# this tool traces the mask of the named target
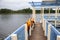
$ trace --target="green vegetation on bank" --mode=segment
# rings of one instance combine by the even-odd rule
[[[19,10],[15,10],[7,9],[0,9],[0,14],[15,14],[26,13],[32,13],[32,10],[30,8],[26,8],[26,9]]]
[[[23,13],[27,14],[28,13],[32,13],[32,10],[29,8],[25,8],[27,9],[17,10],[16,11],[9,9],[0,9],[0,14],[14,14],[17,13],[15,14],[19,13],[17,14]],[[43,13],[49,13],[49,10],[47,9],[43,11],[45,12]],[[50,9],[51,14],[52,13],[55,13],[55,10]],[[41,10],[36,10],[36,13],[41,13]],[[60,9],[59,12],[60,14]]]

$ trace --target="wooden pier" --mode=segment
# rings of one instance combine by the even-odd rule
[[[42,26],[42,24],[40,23],[36,23],[35,26],[34,31],[33,29],[32,34],[29,38],[29,40],[47,40],[47,37],[44,36],[44,32]]]

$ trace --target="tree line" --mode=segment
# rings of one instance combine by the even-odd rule
[[[20,10],[16,10],[16,11],[9,9],[0,9],[0,14],[9,14],[20,13],[18,14],[23,13],[32,13],[32,9],[28,8],[25,9]],[[50,13],[55,13],[55,10],[50,9]],[[44,13],[49,13],[49,12],[48,8],[47,10],[44,10]],[[41,13],[41,10],[36,10],[36,13]],[[60,9],[59,12],[60,14]]]

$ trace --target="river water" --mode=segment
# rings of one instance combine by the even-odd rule
[[[28,20],[29,17],[30,19],[31,14],[14,14],[10,15],[0,15],[0,37],[5,37],[9,35],[18,28]]]
[[[31,14],[12,14],[10,15],[0,15],[0,38],[4,37],[2,38],[4,38],[11,34],[13,32],[22,25],[31,17]],[[39,22],[40,21],[40,17],[41,15],[40,14],[36,14],[36,21]]]
[[[3,37],[4,38],[11,34],[13,32],[22,25],[31,17],[31,14],[13,14],[9,15],[0,15],[0,38]],[[39,16],[41,15],[37,14],[35,15],[37,16]],[[38,17],[37,18],[37,21],[41,19],[38,19]]]

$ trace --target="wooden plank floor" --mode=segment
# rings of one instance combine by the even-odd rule
[[[42,28],[42,24],[40,23],[36,23],[35,26],[34,30],[32,32],[32,36],[29,37],[29,40],[46,40],[48,39],[44,36],[44,32]]]

